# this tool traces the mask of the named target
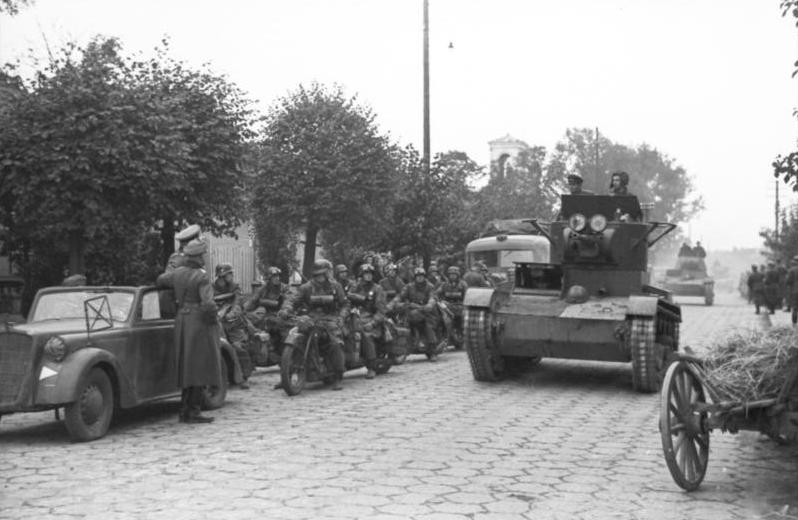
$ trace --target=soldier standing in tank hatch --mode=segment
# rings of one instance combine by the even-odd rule
[[[593,192],[583,189],[583,178],[577,174],[574,173],[567,175],[567,186],[570,194],[575,195],[592,195]]]
[[[611,174],[611,182],[609,187],[610,195],[628,195],[628,190],[629,176],[626,172],[622,171],[616,171]]]
[[[182,390],[182,395],[179,421],[185,423],[206,423],[214,421],[212,417],[202,416],[200,412],[204,393],[203,388],[207,386],[221,386],[220,362],[217,315],[210,280],[203,268],[207,246],[203,241],[193,240],[183,248],[183,265],[163,273],[157,278],[156,285],[161,288],[171,288],[175,292],[178,310],[174,326],[178,373],[178,385]]]

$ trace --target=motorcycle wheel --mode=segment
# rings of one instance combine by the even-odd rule
[[[290,396],[298,395],[303,390],[306,383],[306,371],[304,355],[304,350],[290,345],[286,345],[283,351],[280,364],[280,370],[282,387],[286,394]]]

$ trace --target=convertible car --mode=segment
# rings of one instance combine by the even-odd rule
[[[102,437],[108,431],[115,409],[132,407],[158,400],[180,397],[180,390],[177,386],[177,357],[174,341],[174,305],[171,293],[151,286],[133,287],[54,287],[42,289],[37,293],[25,323],[0,325],[0,417],[4,414],[47,410],[63,408],[66,428],[73,440],[86,441]],[[241,370],[233,348],[223,338],[220,342],[222,385],[206,389],[204,406],[208,409],[220,408],[225,402],[228,384],[242,382]]]

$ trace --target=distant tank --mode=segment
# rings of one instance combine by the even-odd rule
[[[650,286],[647,268],[648,248],[676,227],[672,224],[646,221],[636,196],[562,195],[559,219],[546,226],[534,220],[530,221],[551,243],[549,263],[516,262],[513,282],[509,291],[472,287],[466,293],[464,300],[464,339],[474,378],[480,381],[495,381],[508,373],[525,368],[545,357],[622,362],[631,362],[633,387],[639,392],[653,392],[658,390],[664,369],[679,345],[680,307],[673,303],[667,291]]]
[[[712,305],[714,302],[714,279],[708,275],[704,259],[699,257],[691,256],[678,256],[676,268],[666,270],[665,277],[661,282],[664,288],[669,291],[675,296],[686,296],[703,297],[706,305]]]

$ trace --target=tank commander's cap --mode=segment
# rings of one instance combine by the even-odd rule
[[[189,242],[184,248],[183,253],[187,256],[200,256],[204,255],[207,251],[207,246],[205,242],[200,240],[195,239]]]
[[[181,242],[190,240],[199,236],[201,232],[200,225],[194,224],[190,225],[179,232],[175,235],[176,240],[181,241]]]

